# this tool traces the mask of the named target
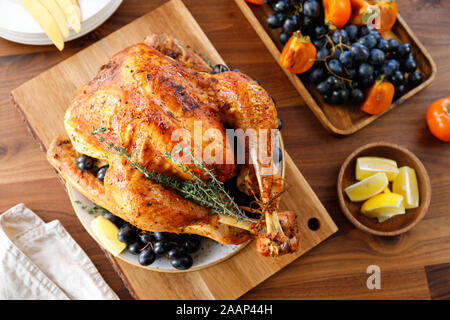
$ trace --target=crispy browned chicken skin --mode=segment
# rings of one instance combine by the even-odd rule
[[[226,244],[237,244],[247,241],[252,234],[258,237],[258,251],[265,256],[275,256],[295,251],[298,245],[298,230],[295,213],[278,213],[279,194],[283,187],[282,179],[272,161],[268,164],[261,162],[256,153],[247,149],[247,156],[256,161],[256,165],[221,164],[213,159],[203,159],[219,180],[226,181],[240,173],[238,181],[248,181],[244,191],[259,195],[262,211],[260,222],[248,224],[246,230],[232,226],[208,209],[182,197],[174,191],[144,177],[143,173],[130,167],[130,162],[117,153],[105,148],[105,143],[124,147],[134,160],[146,168],[179,179],[191,179],[190,175],[165,156],[165,151],[171,151],[179,143],[171,138],[180,128],[193,135],[197,120],[201,122],[203,129],[217,129],[223,140],[215,141],[222,153],[222,159],[233,157],[233,149],[226,137],[225,128],[255,129],[259,136],[260,129],[276,129],[278,124],[276,110],[272,100],[265,90],[244,74],[237,72],[210,73],[211,69],[203,60],[188,47],[184,47],[171,37],[159,34],[148,37],[145,42],[134,45],[114,55],[93,80],[77,93],[66,113],[65,124],[68,136],[57,137],[51,145],[47,155],[50,162],[67,181],[91,200],[142,230],[200,234]],[[103,182],[95,178],[93,174],[79,170],[74,163],[78,154],[85,154],[109,165]],[[91,134],[95,127],[109,128],[103,134],[104,142],[99,141],[97,136]],[[204,172],[198,167],[190,164],[189,169],[200,176]],[[272,156],[272,146],[270,136],[267,142],[267,153]],[[206,148],[213,142],[204,138],[201,148]],[[261,174],[262,169],[271,169],[272,174]]]

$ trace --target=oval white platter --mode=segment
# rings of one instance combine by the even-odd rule
[[[169,260],[164,257],[157,258],[154,263],[148,266],[141,266],[138,261],[138,256],[130,253],[126,249],[119,255],[115,257],[139,267],[155,271],[166,272],[185,272],[194,271],[208,267],[225,260],[229,258],[246,246],[249,242],[239,245],[225,245],[206,238],[201,238],[201,249],[192,255],[193,261],[193,266],[187,270],[178,270],[171,266]],[[95,204],[70,185],[66,183],[66,187],[73,207],[81,223],[88,232],[99,244],[105,250],[107,250],[102,244],[95,234],[91,227],[91,222],[101,213],[89,213],[90,209],[95,207]]]
[[[50,45],[52,42],[31,15],[22,4],[20,0],[0,0],[0,37],[4,38],[11,41],[24,44],[37,45]],[[65,39],[65,42],[78,38],[85,35],[95,29],[106,21],[117,9],[123,0],[77,0],[80,6],[82,18],[81,32],[77,34],[70,27],[70,32],[69,37]]]

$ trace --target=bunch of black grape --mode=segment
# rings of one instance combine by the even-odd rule
[[[414,87],[422,82],[422,76],[416,71],[417,64],[409,43],[399,44],[396,39],[387,40],[383,39],[380,33],[367,26],[358,27],[348,23],[343,29],[331,30],[324,22],[322,1],[312,0],[264,0],[275,11],[266,18],[267,27],[275,29],[281,28],[279,39],[283,46],[293,33],[299,29],[303,35],[309,36],[317,51],[317,60],[313,67],[308,73],[309,78],[316,86],[318,91],[327,103],[334,104],[341,104],[351,101],[358,103],[364,102],[366,89],[373,85],[378,77],[384,75],[384,80],[390,81],[394,85],[396,98],[405,93],[408,87]]]
[[[315,28],[319,26],[323,26],[323,33],[327,33],[328,29],[323,23],[324,19],[321,1],[313,0],[306,1],[304,0],[264,0],[274,11],[274,13],[269,15],[266,20],[268,27],[274,29],[281,28],[282,30],[279,36],[279,41],[283,44],[285,44],[294,31],[300,30],[303,34],[314,38],[315,32]]]
[[[201,237],[196,235],[184,234],[179,234],[163,232],[148,232],[138,229],[127,222],[109,212],[105,212],[103,216],[115,224],[119,229],[117,237],[119,241],[126,243],[128,251],[134,255],[138,255],[139,264],[146,266],[150,265],[157,259],[164,256],[168,258],[172,266],[177,269],[184,270],[189,269],[193,264],[193,260],[191,255],[199,250],[201,245]]]
[[[379,32],[367,26],[358,27],[349,23],[343,28],[334,31],[318,38],[316,62],[308,74],[309,78],[316,86],[317,90],[327,103],[339,105],[351,101],[359,104],[365,100],[365,90],[373,85],[380,76],[384,76],[384,81],[389,81],[394,85],[396,98],[404,94],[408,86],[413,88],[422,82],[422,76],[416,71],[417,64],[409,43],[399,44],[396,39],[384,40]]]

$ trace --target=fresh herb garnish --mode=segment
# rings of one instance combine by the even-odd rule
[[[130,163],[130,167],[138,170],[143,173],[145,177],[163,185],[176,191],[185,198],[192,200],[201,206],[211,209],[213,213],[235,217],[239,221],[243,220],[253,222],[253,219],[248,218],[225,189],[224,184],[215,177],[214,173],[205,166],[203,161],[200,161],[194,157],[190,151],[181,149],[179,146],[175,147],[175,152],[183,151],[183,153],[190,156],[195,166],[204,171],[203,175],[209,178],[205,181],[203,180],[182,163],[179,159],[174,158],[170,152],[166,151],[164,156],[180,167],[183,173],[189,172],[190,176],[192,180],[178,180],[174,178],[151,170],[147,170],[141,163],[132,160],[132,156],[126,148],[105,142],[105,137],[98,135],[107,131],[107,129],[101,126],[97,128],[94,127],[90,135],[97,136],[98,141],[104,144],[108,150],[113,150],[119,153],[119,155],[125,157]]]
[[[214,66],[209,58],[207,57],[202,53],[194,49],[192,50],[197,54],[212,68],[214,68]]]
[[[101,213],[99,214],[103,215],[108,212],[107,210],[103,208],[96,205],[95,206],[89,209],[88,212],[90,214]]]
[[[81,209],[85,210],[85,209],[88,207],[81,202],[82,201],[77,200],[73,201],[81,207]]]
[[[103,215],[104,214],[109,211],[105,209],[96,205],[95,205],[87,210],[87,211],[90,215],[91,214],[99,213]],[[85,210],[89,207],[88,206],[84,204],[80,201],[78,200],[73,201],[82,208],[81,209]]]

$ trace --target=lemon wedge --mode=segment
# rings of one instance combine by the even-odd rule
[[[352,202],[364,201],[380,193],[388,186],[389,182],[387,177],[385,173],[376,173],[376,174],[354,184],[349,186],[344,190],[347,195]]]
[[[405,213],[404,200],[403,196],[395,193],[383,193],[375,196],[371,198],[364,203],[361,208],[362,213],[369,217],[375,217],[379,218],[391,215],[403,214]]]
[[[378,157],[358,157],[356,165],[356,179],[361,180],[365,179],[377,173],[381,172],[385,173],[389,181],[393,181],[399,172],[396,161],[384,158]]]
[[[380,223],[385,221],[391,218],[396,215],[405,214],[404,199],[401,195],[394,193],[388,192],[390,193],[383,193],[375,196],[366,201],[361,208],[361,212],[368,217],[373,218],[377,218]]]
[[[117,256],[126,248],[126,244],[122,242],[117,239],[118,230],[117,226],[103,216],[99,216],[91,222],[91,226],[94,232],[98,238],[105,247],[112,255]]]
[[[404,198],[404,204],[406,209],[417,208],[419,205],[419,194],[417,178],[415,170],[409,167],[405,166],[399,169],[399,173],[397,177],[393,180],[393,192],[402,195]]]
[[[395,213],[391,214],[380,214],[375,218],[377,218],[379,223],[381,223],[388,220],[397,215],[403,214],[405,213]]]

